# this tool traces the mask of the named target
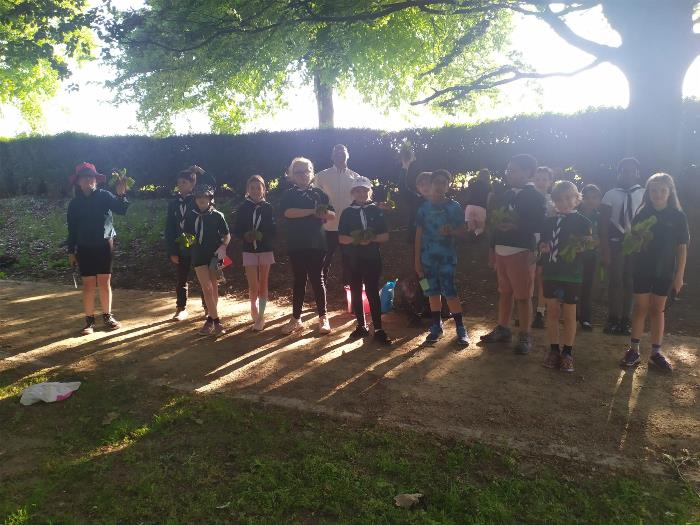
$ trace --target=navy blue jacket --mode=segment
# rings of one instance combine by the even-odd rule
[[[127,210],[129,203],[125,197],[118,197],[105,189],[97,189],[88,196],[78,190],[76,196],[70,201],[67,212],[68,234],[67,246],[69,253],[76,253],[76,246],[100,246],[117,235],[113,225],[113,212],[123,216]]]
[[[167,210],[165,232],[164,232],[167,256],[180,255],[181,247],[178,241],[184,231],[184,223],[187,212],[195,206],[193,196],[189,195],[182,197],[179,193],[169,202]]]

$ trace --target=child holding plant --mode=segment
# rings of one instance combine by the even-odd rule
[[[93,334],[95,327],[94,305],[95,301],[95,288],[99,288],[99,296],[103,314],[103,322],[106,330],[115,330],[122,327],[111,312],[112,301],[111,279],[115,231],[113,224],[113,213],[124,215],[129,205],[125,196],[127,189],[127,181],[120,178],[115,185],[116,196],[107,190],[97,188],[97,182],[105,182],[105,176],[97,172],[95,167],[92,163],[83,162],[77,166],[70,180],[75,187],[75,197],[70,201],[67,212],[69,266],[73,267],[77,264],[82,278],[83,288],[83,302],[85,317],[85,325],[81,333],[85,335]]]
[[[431,173],[431,183],[430,200],[422,205],[418,211],[416,219],[416,236],[414,256],[415,270],[419,278],[427,281],[426,295],[429,299],[433,323],[425,343],[434,343],[443,336],[443,328],[441,314],[441,296],[445,297],[456,327],[458,345],[468,346],[469,340],[463,320],[461,303],[455,285],[455,273],[457,261],[455,238],[466,234],[466,227],[463,213],[460,204],[446,196],[452,181],[452,176],[447,170],[441,169]]]
[[[507,181],[511,187],[503,194],[495,197],[491,208],[489,220],[492,248],[490,258],[496,270],[499,294],[498,311],[498,325],[489,333],[481,336],[481,341],[487,344],[494,343],[511,342],[512,335],[509,327],[514,299],[517,308],[520,327],[520,336],[514,352],[523,355],[528,354],[532,347],[531,325],[532,313],[532,298],[534,289],[536,234],[541,233],[545,216],[545,199],[536,189],[531,181],[536,170],[537,162],[531,155],[521,154],[515,156],[510,160],[506,172]]]
[[[542,255],[542,287],[546,303],[547,321],[547,335],[551,348],[543,366],[549,368],[556,368],[565,372],[574,372],[573,348],[576,332],[576,306],[581,294],[581,286],[583,274],[583,254],[594,246],[593,242],[591,221],[575,210],[581,200],[581,196],[576,186],[571,181],[557,181],[552,188],[552,197],[557,214],[546,219],[543,233],[539,248]],[[564,334],[560,334],[559,320],[563,310]]]
[[[284,194],[281,200],[281,209],[287,222],[287,247],[294,278],[292,302],[293,308],[291,320],[281,329],[285,335],[304,329],[301,317],[307,280],[311,282],[314,293],[318,317],[319,333],[329,334],[331,329],[327,316],[326,291],[323,276],[323,266],[326,250],[326,234],[323,222],[335,218],[335,213],[327,195],[319,188],[311,187],[314,171],[311,161],[301,156],[293,159],[288,170],[288,176],[293,185]]]
[[[172,319],[182,321],[188,318],[186,307],[188,295],[188,281],[192,266],[190,251],[193,237],[184,231],[185,220],[189,212],[194,206],[193,190],[196,184],[198,172],[202,169],[194,165],[178,173],[177,182],[177,192],[169,204],[166,217],[165,238],[166,248],[169,259],[177,268],[176,299],[176,311]],[[203,291],[201,297],[206,318],[207,314]]]
[[[586,251],[583,255],[583,274],[582,287],[578,314],[580,327],[585,331],[592,331],[592,303],[593,291],[596,284],[596,273],[599,264],[598,245],[596,248]],[[582,201],[578,209],[580,213],[591,221],[594,241],[598,241],[599,237],[599,212],[602,196],[601,190],[595,184],[589,184],[584,186],[581,192],[582,196]]]
[[[350,286],[353,310],[357,320],[357,327],[349,336],[353,339],[363,338],[369,335],[365,320],[362,292],[364,287],[370,307],[375,341],[389,346],[392,342],[382,327],[381,308],[379,289],[379,281],[381,274],[381,265],[380,244],[387,242],[389,238],[387,226],[382,210],[371,200],[372,192],[372,184],[370,180],[360,176],[353,184],[351,191],[353,203],[342,212],[339,223],[339,240],[350,274]]]
[[[633,290],[634,294],[630,345],[621,361],[621,366],[630,367],[637,365],[640,360],[640,342],[646,318],[650,317],[651,337],[651,353],[649,365],[661,371],[672,372],[672,365],[660,351],[664,332],[666,300],[670,292],[674,297],[682,290],[686,263],[689,234],[687,219],[680,205],[672,177],[665,173],[657,173],[647,180],[641,208],[633,220],[631,231],[624,237],[623,246],[624,254],[634,256]]]
[[[226,250],[231,238],[228,225],[222,213],[214,208],[214,189],[208,185],[197,184],[193,190],[195,206],[189,211],[184,224],[184,231],[194,236],[191,248],[191,261],[203,292],[207,310],[207,316],[204,324],[198,333],[203,336],[224,334],[225,330],[219,318],[218,311],[218,272],[226,256]]]
[[[546,205],[546,217],[551,217],[557,214],[556,208],[552,199],[551,191],[554,180],[554,173],[552,169],[546,166],[541,166],[536,169],[533,179],[534,187],[545,197]],[[546,300],[543,294],[542,281],[542,268],[538,261],[536,268],[535,282],[536,302],[537,305],[532,323],[532,327],[541,329],[545,327]]]
[[[264,329],[265,323],[264,317],[268,294],[268,282],[271,265],[275,263],[272,247],[272,242],[276,232],[276,227],[272,205],[265,200],[266,192],[266,185],[264,179],[259,175],[253,175],[247,180],[245,201],[237,208],[233,232],[235,236],[243,241],[243,250],[242,257],[248,283],[251,316],[253,323],[253,330],[260,331]]]

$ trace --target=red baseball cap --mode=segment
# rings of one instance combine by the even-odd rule
[[[97,172],[97,171],[93,163],[83,162],[75,167],[74,173],[69,178],[71,184],[75,184],[77,181],[79,176],[83,175],[94,176],[98,182],[102,183],[106,181],[106,176]]]

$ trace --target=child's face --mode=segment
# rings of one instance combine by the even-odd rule
[[[78,177],[78,185],[85,194],[88,194],[95,190],[97,184],[95,176],[86,175],[82,175]]]
[[[248,186],[247,191],[249,198],[255,202],[261,201],[264,197],[265,193],[265,189],[263,185],[259,181],[255,180],[249,183]]]
[[[593,191],[588,193],[583,196],[582,204],[585,209],[594,210],[600,208],[602,198],[600,193],[596,191]]]
[[[620,171],[618,175],[618,183],[620,187],[624,188],[628,188],[635,184],[639,178],[639,173],[636,167],[631,165],[629,166],[623,166]]]
[[[351,190],[351,195],[354,201],[360,203],[364,203],[369,201],[370,199],[369,195],[370,191],[368,188],[362,187],[356,187]]]
[[[178,178],[177,182],[177,186],[178,190],[181,195],[188,195],[192,193],[194,185],[194,182],[184,178]]]
[[[551,186],[552,182],[551,178],[549,173],[543,172],[536,172],[533,179],[533,182],[537,190],[544,194],[548,192]]]
[[[210,205],[210,199],[209,197],[204,195],[205,196],[198,196],[195,200],[196,204],[200,211],[205,211]]]
[[[431,194],[432,198],[436,199],[440,199],[444,198],[447,193],[449,189],[449,182],[447,179],[440,177],[431,180]]]
[[[310,185],[312,174],[310,168],[307,164],[303,163],[296,163],[292,166],[292,170],[291,177],[293,182],[298,186],[302,187],[306,187]]]
[[[519,188],[524,187],[527,182],[528,178],[528,173],[516,164],[512,162],[510,162],[507,167],[506,174],[507,181],[512,187]]]
[[[665,184],[661,183],[653,183],[648,186],[649,197],[652,204],[655,209],[662,209],[667,206],[670,195],[670,191],[669,187]]]
[[[569,192],[562,195],[558,195],[556,199],[552,199],[556,208],[559,213],[568,213],[574,210],[578,204],[578,195],[573,192]]]
[[[420,195],[425,198],[429,198],[431,191],[431,185],[429,179],[423,179],[417,183],[417,190]]]

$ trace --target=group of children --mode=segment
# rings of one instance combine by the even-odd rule
[[[488,171],[480,172],[465,212],[448,194],[453,178],[447,170],[420,173],[411,192],[410,230],[415,274],[428,301],[432,322],[425,343],[433,343],[443,336],[444,300],[456,327],[456,343],[464,347],[470,343],[455,282],[458,239],[489,232],[491,265],[495,268],[499,293],[497,327],[481,337],[482,344],[510,342],[514,338],[510,328],[513,305],[517,312],[519,331],[514,351],[527,355],[533,347],[531,328],[545,325],[550,348],[544,366],[573,372],[573,349],[578,322],[583,330],[591,330],[591,289],[600,262],[608,269],[610,314],[605,332],[632,335],[621,365],[634,366],[640,361],[639,346],[645,320],[650,315],[652,347],[650,364],[670,372],[671,365],[661,352],[666,296],[682,289],[689,234],[687,221],[681,209],[672,178],[665,173],[652,176],[643,189],[639,184],[639,166],[635,159],[622,159],[618,171],[618,186],[604,195],[592,184],[581,191],[570,180],[553,181],[552,170],[538,166],[532,155],[513,156],[505,172],[509,189],[498,195],[489,194]],[[349,188],[352,204],[337,215],[324,191],[315,186],[312,161],[297,156],[286,171],[291,187],[281,196],[280,211],[286,222],[286,247],[293,274],[292,315],[281,331],[287,335],[303,329],[301,318],[307,280],[314,291],[319,333],[329,334],[324,267],[328,251],[325,223],[335,222],[357,325],[350,335],[354,340],[369,336],[363,304],[363,292],[369,303],[375,341],[389,346],[393,342],[382,328],[380,297],[381,245],[390,240],[383,207],[372,201],[372,183],[365,177],[355,176]],[[226,332],[218,316],[218,275],[226,264],[228,244],[234,239],[243,245],[242,261],[248,281],[252,330],[264,330],[270,268],[275,263],[273,247],[277,229],[272,205],[266,201],[266,183],[258,174],[247,180],[245,201],[237,208],[232,232],[223,214],[214,207],[214,188],[198,181],[205,171],[193,165],[177,175],[178,193],[168,206],[165,234],[168,256],[177,269],[175,320],[187,319],[188,278],[193,267],[200,285],[205,316],[200,335],[218,335]],[[96,187],[103,178],[92,164],[82,163],[72,177],[77,192],[68,209],[68,246],[71,264],[78,264],[82,276],[86,335],[95,329],[94,292],[99,286],[105,327],[112,330],[121,326],[111,313],[110,279],[114,232],[111,213],[124,214],[128,207],[124,183],[117,184],[116,195]],[[633,291],[634,310],[625,309]],[[538,298],[537,311],[533,312],[534,297]]]

